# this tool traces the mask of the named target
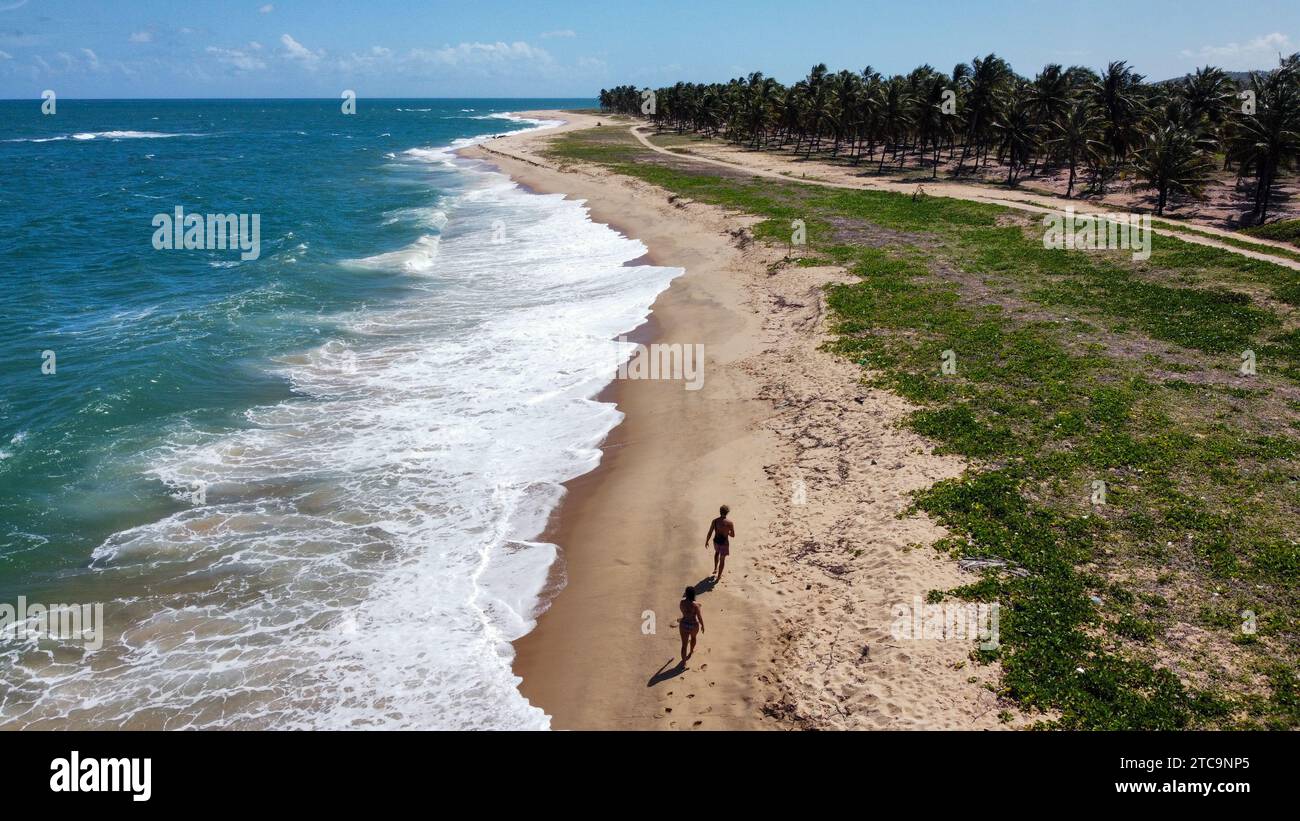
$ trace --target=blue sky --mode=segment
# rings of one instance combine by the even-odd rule
[[[1206,62],[1237,70],[1274,66],[1277,53],[1300,52],[1300,2],[1215,2],[1012,0],[877,2],[873,0],[779,0],[510,1],[320,0],[223,0],[0,0],[0,98],[36,98],[48,87],[63,97],[332,97],[350,87],[363,97],[408,96],[594,97],[600,88],[625,83],[656,85],[681,80],[723,80],[758,69],[787,83],[803,75],[815,61],[858,71],[868,64],[885,73],[906,71],[925,61],[947,71],[957,62],[993,51],[1027,75],[1049,62],[1102,66],[1111,59],[1125,59],[1153,79],[1172,78]]]

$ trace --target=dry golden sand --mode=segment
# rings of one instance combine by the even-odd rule
[[[972,641],[896,641],[890,637],[891,605],[974,580],[929,547],[944,531],[922,516],[899,517],[913,491],[962,471],[960,460],[934,455],[924,441],[898,424],[910,407],[897,396],[861,387],[858,366],[818,350],[827,337],[822,286],[846,275],[838,269],[785,267],[768,275],[781,253],[747,240],[748,218],[698,203],[669,203],[667,191],[587,165],[560,169],[540,153],[556,129],[494,140],[463,153],[489,161],[537,192],[558,192],[585,201],[593,218],[645,243],[652,263],[686,269],[654,303],[652,320],[635,335],[639,341],[705,344],[705,384],[698,392],[671,381],[617,381],[604,395],[627,415],[606,442],[600,468],[572,482],[545,538],[560,545],[563,586],[530,634],[515,643],[522,694],[552,716],[555,728],[649,729],[798,728],[997,728],[1003,708],[986,685],[996,680],[997,667],[971,664]],[[710,574],[712,551],[704,546],[706,526],[722,502],[730,504],[738,532],[723,582],[700,596],[706,628],[685,671],[678,669],[677,603],[685,585],[699,583]],[[535,112],[528,115],[568,120],[564,129],[591,127],[597,118],[571,113]],[[654,633],[642,629],[653,613]]]

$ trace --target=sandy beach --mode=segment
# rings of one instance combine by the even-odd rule
[[[556,729],[946,728],[983,729],[1017,725],[999,720],[1002,705],[990,688],[998,667],[969,664],[973,641],[896,641],[890,636],[891,607],[975,579],[928,546],[945,532],[923,516],[901,517],[911,492],[963,471],[961,460],[934,455],[921,438],[896,424],[910,408],[901,398],[862,386],[858,366],[818,349],[826,339],[822,286],[845,276],[840,269],[785,267],[768,274],[782,254],[751,240],[746,216],[678,199],[648,184],[585,165],[560,168],[542,153],[557,132],[596,125],[597,117],[549,110],[523,116],[566,120],[564,127],[490,140],[461,154],[490,162],[530,189],[585,201],[593,218],[645,243],[650,263],[686,270],[655,302],[651,319],[633,336],[633,341],[704,345],[704,388],[689,392],[680,380],[618,380],[600,398],[615,403],[626,417],[605,442],[600,468],[574,481],[542,538],[560,545],[554,595],[534,630],[515,644],[523,695],[549,714]],[[705,627],[697,651],[684,668],[678,666],[677,602],[686,584],[700,585]],[[704,544],[707,524],[725,502],[738,531],[722,583],[709,586],[713,550]]]

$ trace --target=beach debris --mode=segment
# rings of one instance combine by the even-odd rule
[[[958,561],[958,566],[960,570],[972,572],[990,569],[1002,570],[1017,577],[1024,577],[1030,575],[1028,571],[1003,559],[988,557],[966,557]]]

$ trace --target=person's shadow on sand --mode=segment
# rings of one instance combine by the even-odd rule
[[[663,664],[647,683],[647,688],[652,687],[659,683],[675,678],[687,669],[684,661],[679,661],[675,666],[670,667],[673,663],[674,657]]]
[[[680,660],[674,667],[669,667],[673,662],[673,658],[669,658],[649,680],[646,687],[652,687],[661,682],[677,677],[687,669],[685,660]],[[693,586],[697,595],[710,592],[716,584],[716,580],[711,576],[698,582]]]
[[[717,582],[712,575],[698,582],[693,586],[697,595],[709,592],[716,586]]]

